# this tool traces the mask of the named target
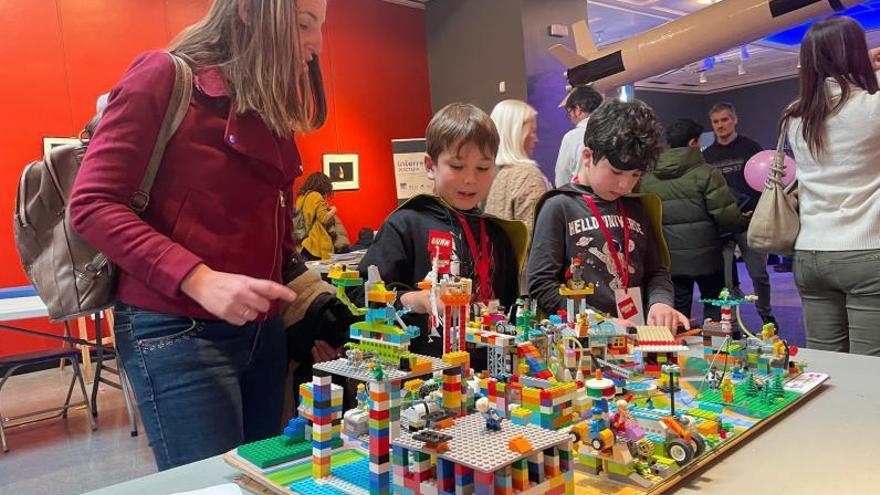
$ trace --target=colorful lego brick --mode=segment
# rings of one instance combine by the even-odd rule
[[[521,425],[529,424],[531,422],[532,412],[521,407],[513,410],[510,414],[510,419],[514,424]]]
[[[437,467],[437,487],[441,492],[446,493],[455,490],[455,477],[454,468],[455,464],[450,461],[443,459],[437,459],[436,469]]]
[[[509,440],[508,446],[510,450],[518,453],[525,454],[531,452],[532,446],[530,442],[522,436],[517,436]]]
[[[525,491],[529,486],[529,481],[527,459],[521,459],[511,464],[511,473],[513,489],[516,491]]]
[[[267,468],[275,465],[309,456],[312,452],[311,442],[287,443],[287,438],[283,436],[278,436],[267,439],[242,445],[237,448],[238,455],[255,465],[261,468]]]
[[[494,473],[494,495],[513,495],[513,482],[511,466],[506,466]]]

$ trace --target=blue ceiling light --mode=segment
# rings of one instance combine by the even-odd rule
[[[840,12],[839,15],[846,15],[851,17],[858,21],[866,31],[880,29],[880,0],[871,0],[862,4],[851,7]],[[815,21],[810,22],[791,28],[769,36],[764,39],[767,41],[792,46],[799,45],[806,32]]]

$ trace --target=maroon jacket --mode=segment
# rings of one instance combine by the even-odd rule
[[[292,135],[283,139],[276,137],[256,113],[236,114],[222,73],[215,66],[195,70],[194,89],[187,115],[167,146],[145,212],[139,217],[128,205],[144,174],[174,85],[174,65],[163,51],[140,54],[111,93],[108,105],[76,179],[69,206],[71,224],[75,231],[120,267],[118,301],[162,313],[210,319],[216,318],[179,290],[182,281],[200,262],[215,270],[280,281],[284,262],[292,251],[290,214],[292,180],[301,174],[301,160]],[[278,313],[275,305],[266,316]]]

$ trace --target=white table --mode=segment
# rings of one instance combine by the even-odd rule
[[[880,388],[871,379],[880,376],[880,358],[805,350],[797,357],[808,361],[810,370],[829,373],[831,378],[823,388],[789,414],[684,483],[675,494],[784,495],[834,494],[838,493],[865,494],[879,493],[880,471],[876,467],[875,455],[880,451]],[[141,494],[164,495],[227,483],[239,475],[238,471],[225,464],[220,455],[205,460],[92,492],[86,495],[128,495]]]
[[[0,321],[9,321],[48,316],[48,310],[46,306],[38,296],[25,296],[12,298],[0,299]]]

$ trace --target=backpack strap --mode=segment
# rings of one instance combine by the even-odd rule
[[[139,188],[133,195],[130,201],[130,206],[134,211],[141,213],[146,209],[149,203],[149,194],[152,187],[168,142],[177,130],[188,110],[192,92],[192,70],[184,60],[170,52],[169,54],[175,66],[175,82],[154,149]]]

